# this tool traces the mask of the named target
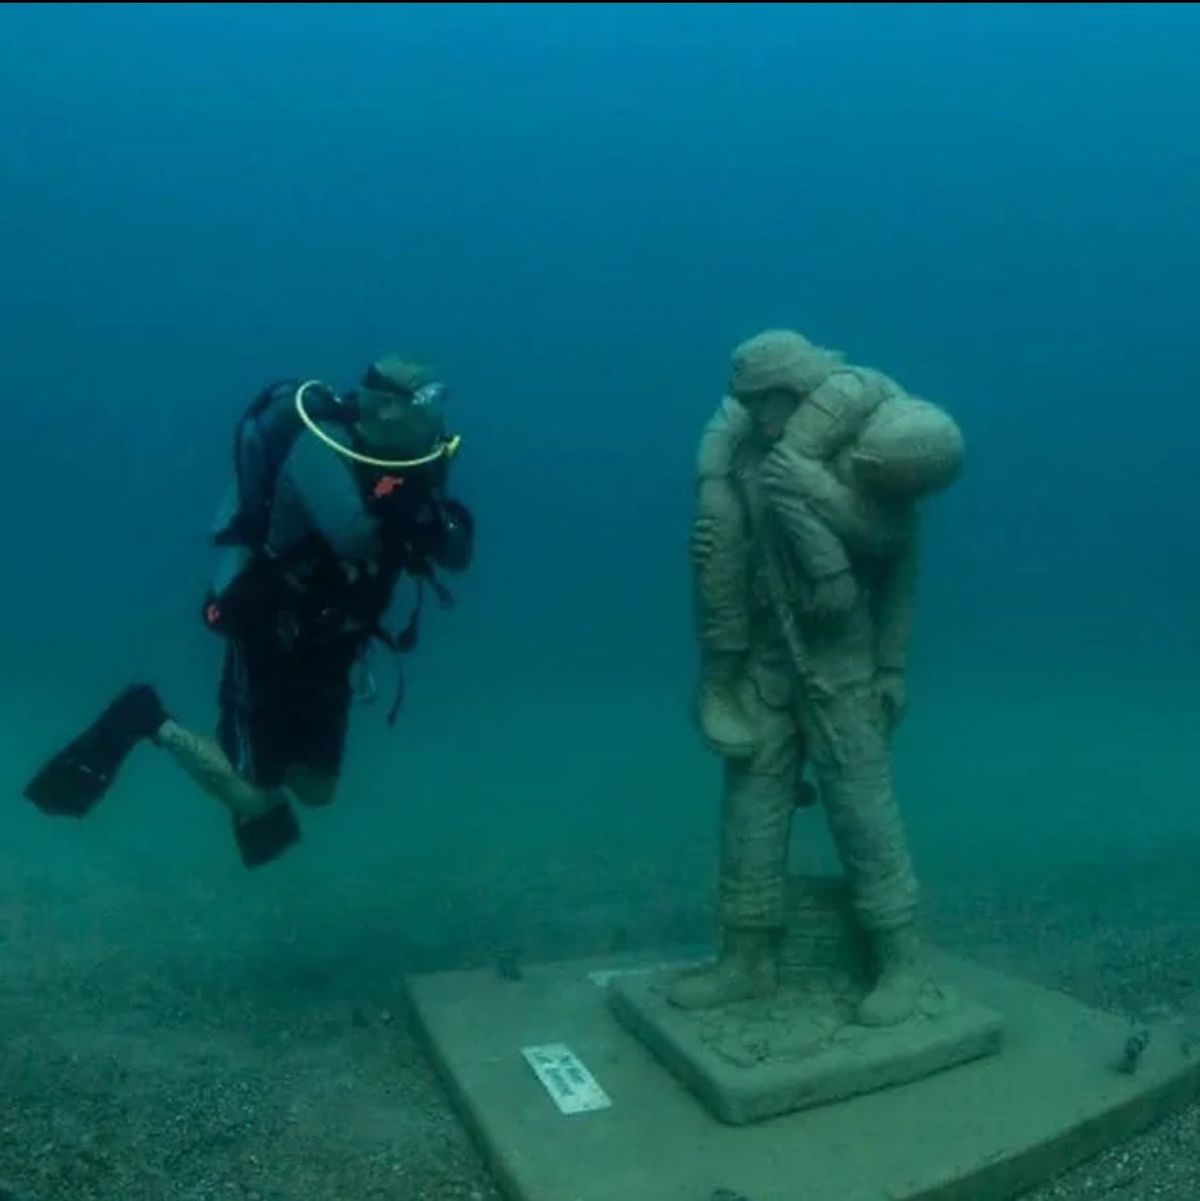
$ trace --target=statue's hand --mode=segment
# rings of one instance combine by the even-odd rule
[[[695,713],[702,738],[708,749],[722,757],[730,759],[747,759],[753,756],[758,739],[757,728],[741,703],[738,685],[744,669],[744,653],[719,652],[710,650],[703,655],[700,685],[696,698]]]
[[[805,616],[812,620],[823,623],[831,623],[844,619],[849,613],[857,600],[858,590],[853,574],[847,570],[834,575],[821,578],[812,582],[805,604]]]
[[[907,703],[907,690],[905,677],[902,671],[894,669],[884,669],[879,672],[876,683],[877,693],[889,732],[894,731],[901,723],[905,714]]]

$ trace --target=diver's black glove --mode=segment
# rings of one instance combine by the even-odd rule
[[[473,515],[465,505],[452,499],[447,499],[441,503],[442,523],[441,545],[436,556],[438,562],[449,571],[459,572],[465,570],[470,564],[473,553],[475,526]]]
[[[431,563],[451,571],[463,571],[470,562],[473,544],[474,522],[471,514],[461,502],[431,498],[414,515],[404,534],[409,568],[417,575]]]

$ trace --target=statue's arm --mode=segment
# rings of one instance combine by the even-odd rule
[[[877,604],[877,662],[880,670],[904,673],[907,668],[909,647],[914,624],[919,560],[919,530],[914,522],[913,533],[906,543],[904,551],[893,561],[880,586]]]
[[[696,498],[690,544],[700,644],[708,650],[739,651],[749,645],[746,587],[748,547],[746,541],[745,514],[731,473],[736,452],[749,427],[749,415],[731,399],[724,399],[702,431],[696,462]]]
[[[847,370],[836,372],[800,404],[788,422],[780,440],[764,462],[763,483],[770,503],[784,528],[805,575],[814,582],[840,576],[851,570],[845,543],[860,547],[870,544],[872,531],[864,526],[862,509],[852,492],[835,474],[834,460],[861,432],[886,395],[887,382],[875,373]]]
[[[701,480],[730,476],[735,455],[750,426],[750,415],[730,397],[724,397],[703,428],[696,457],[696,477]]]
[[[764,462],[761,477],[766,498],[805,575],[809,580],[818,581],[850,572],[850,563],[842,540],[830,525],[820,517],[813,501],[813,488],[833,493],[842,488],[824,466],[799,453],[785,438],[773,449]],[[837,498],[844,502],[848,500],[848,495]]]

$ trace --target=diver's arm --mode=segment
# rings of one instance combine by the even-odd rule
[[[414,527],[407,532],[412,549],[419,557],[455,574],[465,572],[473,562],[475,531],[475,521],[472,513],[464,503],[448,495],[447,490],[452,460],[445,456],[426,469],[429,500],[418,511]]]
[[[465,505],[451,498],[446,498],[439,503],[439,530],[435,544],[431,551],[431,558],[444,569],[453,573],[465,572],[473,561],[475,526],[473,515]]]
[[[295,443],[281,471],[281,483],[289,487],[310,522],[342,562],[377,562],[382,550],[377,523],[366,510],[357,484],[347,461],[313,437],[302,435]]]

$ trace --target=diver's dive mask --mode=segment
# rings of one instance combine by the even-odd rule
[[[446,385],[438,381],[431,381],[415,390],[410,397],[409,403],[415,407],[434,410],[441,414],[449,400],[449,391]]]

